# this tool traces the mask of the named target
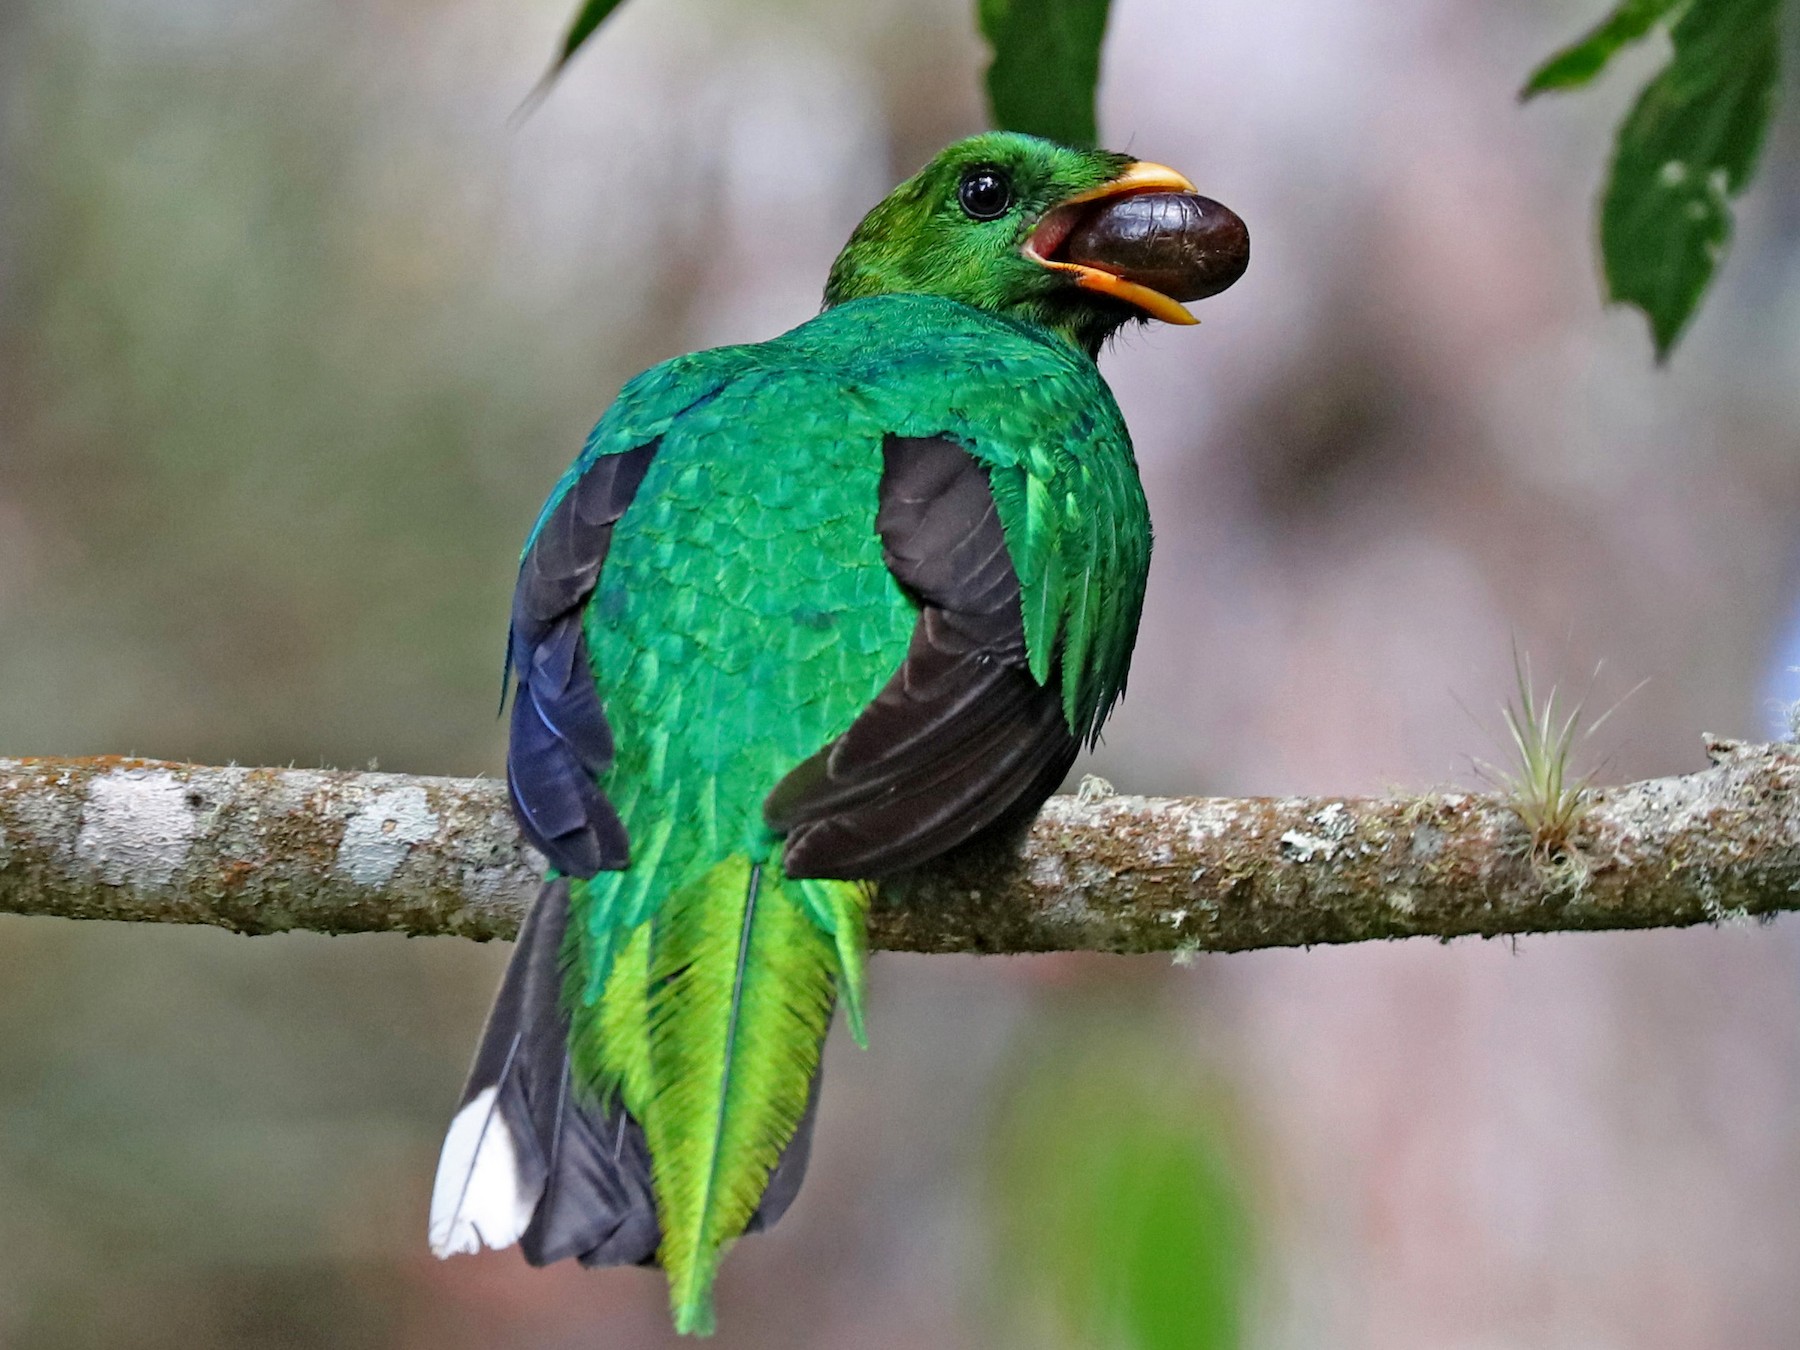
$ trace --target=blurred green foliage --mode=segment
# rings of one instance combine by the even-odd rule
[[[1108,0],[980,0],[978,11],[979,26],[994,54],[986,76],[989,102],[996,125],[1031,132],[1073,145],[1097,144],[1095,96],[1099,76],[1100,51],[1108,14]]]
[[[1638,307],[1648,317],[1659,359],[1665,359],[1697,309],[1732,233],[1731,203],[1751,182],[1777,96],[1783,0],[1624,0],[1612,15],[1586,36],[1549,58],[1526,83],[1523,96],[1583,86],[1600,74],[1618,51],[1665,27],[1674,46],[1670,62],[1648,83],[1621,127],[1601,209],[1600,236],[1609,298]]]
[[[1001,1316],[1020,1344],[1077,1346],[1084,1350],[1232,1350],[1246,1343],[1246,1304],[1254,1268],[1251,1212],[1243,1188],[1244,1169],[1223,1094],[1199,1079],[1179,1054],[1158,1055],[1128,1023],[1108,1031],[1104,1021],[1052,1019],[1012,1090],[1005,1095],[991,1143],[993,1287]]]
[[[1681,0],[1623,0],[1619,7],[1587,34],[1552,55],[1529,77],[1521,96],[1528,99],[1540,93],[1581,87],[1599,75],[1617,52],[1645,37]]]

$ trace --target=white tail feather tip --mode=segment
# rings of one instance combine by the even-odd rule
[[[514,1140],[506,1121],[496,1107],[496,1089],[489,1086],[459,1110],[446,1135],[433,1188],[428,1231],[430,1247],[438,1258],[479,1251],[483,1246],[499,1249],[516,1243],[529,1224],[539,1196],[521,1185]]]

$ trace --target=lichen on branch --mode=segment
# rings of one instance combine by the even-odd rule
[[[1027,833],[974,848],[883,889],[872,914],[873,945],[894,950],[961,952],[1232,950],[1418,936],[1447,937],[1685,925],[1800,908],[1800,747],[1708,741],[1711,766],[1691,774],[1595,790],[1571,845],[1546,858],[1503,795],[1461,792],[1373,798],[1053,798]],[[499,782],[321,770],[218,768],[129,759],[0,759],[0,913],[218,925],[242,933],[387,931],[508,939],[536,886],[542,862],[520,843]]]

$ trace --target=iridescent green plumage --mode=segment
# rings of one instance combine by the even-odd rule
[[[572,887],[571,999],[579,1029],[607,995],[613,955],[648,921],[652,955],[637,979],[668,978],[670,933],[715,923],[709,944],[688,939],[719,990],[749,868],[765,868],[761,905],[781,904],[784,924],[743,950],[754,977],[778,959],[805,1015],[756,1023],[757,1048],[777,1051],[752,1096],[785,1099],[746,1142],[735,1134],[735,1101],[711,1120],[685,1072],[706,1052],[722,1060],[736,1020],[721,1017],[718,997],[688,1001],[688,987],[648,1002],[647,1019],[658,1028],[704,1027],[663,1056],[646,1028],[646,1044],[582,1038],[575,1064],[591,1084],[624,1083],[624,1103],[645,1126],[657,1169],[666,1265],[684,1326],[706,1325],[692,1269],[706,1245],[696,1234],[737,1231],[696,1200],[698,1158],[717,1159],[739,1228],[803,1109],[839,964],[836,945],[778,871],[781,841],[763,822],[762,799],[801,761],[843,733],[902,662],[919,611],[886,566],[873,528],[886,436],[948,436],[987,465],[1021,587],[1033,675],[1060,680],[1068,724],[1083,736],[1096,727],[1119,689],[1140,603],[1149,542],[1145,510],[1123,425],[1090,359],[1044,334],[939,298],[896,296],[851,302],[772,342],[686,357],[639,378],[597,429],[588,454],[616,453],[659,437],[656,456],[615,536],[585,622],[593,670],[617,738],[617,759],[602,784],[635,844],[632,866]],[[861,907],[850,904],[836,922],[860,931]],[[648,1056],[649,1070],[633,1075],[634,1056]]]
[[[740,1233],[777,1217],[798,1184],[824,1031],[840,998],[861,1041],[866,908],[875,882],[1039,805],[1119,696],[1142,601],[1151,534],[1128,437],[1092,352],[1132,311],[1116,299],[1080,290],[1025,245],[1059,203],[1098,197],[1129,160],[995,134],[955,146],[871,213],[834,269],[825,313],[773,341],[688,355],[650,370],[626,386],[550,499],[528,548],[514,612],[513,666],[520,684],[508,776],[522,826],[569,878],[545,890],[543,928],[561,944],[560,1010],[534,1023],[509,1008],[534,996],[504,990],[452,1136],[473,1179],[494,1118],[521,1187],[481,1211],[483,1223],[517,1231],[532,1260],[635,1261],[653,1254],[667,1272],[678,1329],[711,1330],[710,1286],[722,1253]],[[448,1188],[439,1251],[492,1238]]]

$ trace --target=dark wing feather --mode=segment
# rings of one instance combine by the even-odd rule
[[[627,866],[628,842],[624,827],[595,782],[613,760],[613,741],[588,658],[581,614],[599,579],[614,527],[634,498],[658,446],[654,443],[595,460],[544,518],[523,558],[513,600],[509,663],[518,685],[513,707],[507,768],[510,798],[522,832],[559,872],[580,877]]]
[[[1066,773],[1080,748],[1066,721],[1056,685],[1039,685],[1029,672],[1017,578],[984,466],[960,446],[946,440],[891,437],[886,441],[877,523],[888,567],[923,606],[907,654],[895,675],[844,734],[786,776],[764,802],[769,826],[787,834],[784,870],[797,877],[874,878],[916,866],[995,825],[1034,812]]]

